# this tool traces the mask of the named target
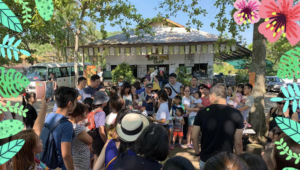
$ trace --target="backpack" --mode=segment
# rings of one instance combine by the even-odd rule
[[[59,162],[58,157],[58,153],[54,138],[52,133],[58,125],[63,124],[61,123],[67,122],[72,123],[67,120],[69,119],[59,119],[54,125],[51,129],[48,123],[46,123],[44,124],[40,138],[42,140],[43,144],[43,150],[39,155],[41,159],[40,160],[47,165],[50,169],[54,169],[58,167],[60,167],[63,162],[64,161]]]
[[[97,110],[93,110],[87,115],[87,119],[89,123],[90,121],[90,125],[88,127],[89,130],[88,133],[93,139],[97,136],[98,132],[98,130],[97,130],[94,118],[95,113],[99,112],[100,111],[104,111],[101,109],[95,109]]]

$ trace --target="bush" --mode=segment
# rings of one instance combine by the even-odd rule
[[[112,82],[114,83],[118,83],[118,82],[121,78],[122,80],[127,82],[132,83],[135,81],[135,77],[133,75],[130,65],[128,65],[128,64],[124,62],[120,64],[112,71]]]
[[[190,86],[190,81],[192,77],[192,75],[189,75],[185,72],[187,72],[187,67],[182,66],[177,68],[176,69],[175,73],[177,74],[177,82],[179,82],[183,84],[184,85]]]

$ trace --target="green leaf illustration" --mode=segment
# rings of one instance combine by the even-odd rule
[[[23,30],[22,26],[20,22],[16,16],[15,15],[2,0],[0,0],[0,20],[3,25],[14,31],[18,32],[22,32]]]
[[[287,168],[283,168],[283,170],[300,170],[292,167],[285,167]]]
[[[22,14],[26,13],[24,14],[26,15],[21,18],[25,19],[24,18],[26,19],[23,21],[24,24],[28,22],[29,23],[31,23],[31,20],[32,16],[27,13],[33,11],[25,5],[27,5],[30,3],[26,2],[22,1],[24,0],[14,0],[16,4],[17,3],[18,3],[22,5],[22,10],[23,8]]]
[[[288,91],[282,86],[281,85],[281,90],[285,97],[286,98],[276,97],[269,99],[273,102],[278,102],[286,100],[286,101],[283,108],[283,112],[286,112],[289,106],[290,101],[293,101],[292,107],[292,111],[295,112],[296,112],[297,106],[298,108],[297,100],[299,100],[299,108],[300,106],[300,91],[298,85],[295,83],[293,83],[293,89],[292,86],[288,86]]]
[[[17,113],[21,116],[26,117],[26,112],[28,112],[28,109],[23,110],[23,109],[21,106],[19,109],[18,105],[19,107],[19,104],[15,104],[15,106],[10,106],[10,103],[7,102],[6,106],[0,106],[0,112],[2,109],[2,112],[6,112],[11,109],[13,109],[13,112]]]
[[[285,141],[282,145],[282,142],[275,142],[276,145],[280,145],[276,147],[278,148],[277,149],[281,150],[280,149],[284,150],[279,153],[281,155],[287,155],[286,161],[287,160],[291,160],[293,157],[295,160],[295,164],[298,164],[300,160],[300,153],[299,156],[295,153],[292,152],[292,150],[289,150],[289,146],[286,146],[286,142]],[[280,141],[283,141],[283,139],[282,137]]]
[[[19,140],[14,140],[1,146],[0,147],[0,165],[1,165],[7,162],[8,161],[18,153],[16,152],[20,152],[19,151],[23,146],[25,142],[25,140],[21,139],[17,139]]]
[[[10,137],[20,132],[24,127],[24,126],[23,122],[19,121],[20,120],[8,119],[10,120],[5,120],[0,122],[0,139],[2,139]]]
[[[47,21],[51,19],[53,15],[54,9],[54,8],[52,0],[35,0],[36,6],[39,13],[44,20]]]
[[[300,49],[299,47],[295,47],[297,48],[287,51],[282,57],[281,55],[279,66],[277,73],[277,77],[285,79],[285,78],[292,79],[293,79],[295,75],[295,79],[296,79],[300,78],[300,74],[299,73],[300,71],[298,58],[300,55]]]
[[[2,44],[0,44],[1,53],[0,56],[5,57],[5,47],[7,50],[7,55],[10,60],[12,59],[11,50],[13,50],[14,57],[18,62],[19,58],[18,52],[19,52],[27,56],[31,56],[31,55],[28,51],[20,49],[17,49],[17,46],[19,46],[22,40],[18,40],[14,45],[12,45],[15,39],[13,36],[8,42],[9,36],[10,35],[6,35],[4,39],[3,40]],[[8,43],[6,46],[7,41]]]
[[[24,76],[19,72],[15,72],[17,71],[13,69],[9,69],[5,75],[5,69],[4,67],[0,67],[0,72],[2,72],[2,74],[0,76],[0,82],[2,89],[0,89],[0,94],[5,98],[10,98],[11,96],[16,97],[17,97],[22,90],[28,85],[30,84],[30,81]]]
[[[299,144],[300,144],[300,125],[299,123],[287,118],[280,117],[276,117],[275,119],[278,125],[283,131],[285,133],[296,142]]]

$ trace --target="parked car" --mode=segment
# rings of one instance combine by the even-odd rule
[[[295,91],[293,83],[286,83],[286,87],[284,88],[288,91],[286,92],[289,92],[288,87],[289,86],[291,86],[296,96],[297,96],[297,95]],[[300,91],[300,83],[296,83],[299,89]],[[280,91],[281,93],[281,90]]]
[[[282,79],[275,76],[266,76],[266,89],[268,92],[273,91],[281,91],[281,86],[285,87],[286,89],[287,85]]]

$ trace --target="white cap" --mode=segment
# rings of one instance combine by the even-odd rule
[[[124,83],[119,83],[119,86],[122,86],[123,84]]]

